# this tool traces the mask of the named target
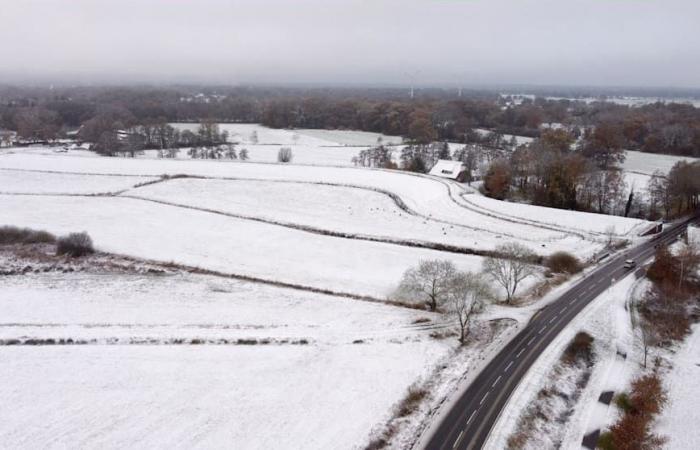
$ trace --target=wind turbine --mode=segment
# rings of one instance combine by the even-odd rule
[[[405,72],[405,74],[408,78],[410,82],[410,98],[413,99],[415,94],[414,91],[414,87],[417,76],[420,74],[420,70],[416,70],[416,71],[409,72]]]

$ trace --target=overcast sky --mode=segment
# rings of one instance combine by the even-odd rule
[[[411,73],[419,84],[538,84],[700,87],[700,1],[696,0],[0,0],[0,80],[107,82],[132,82],[297,83],[302,82],[407,84]]]

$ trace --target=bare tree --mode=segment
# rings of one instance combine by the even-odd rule
[[[419,263],[418,267],[408,269],[404,274],[399,288],[401,291],[413,293],[427,297],[426,303],[431,311],[436,311],[441,304],[450,289],[453,278],[457,271],[453,263],[446,260],[424,260]]]
[[[247,149],[245,148],[244,148],[240,150],[239,155],[239,159],[243,161],[245,161],[249,159],[249,153]]]
[[[533,252],[520,244],[511,242],[499,245],[495,250],[499,257],[488,257],[484,260],[483,267],[484,271],[506,290],[506,303],[510,304],[519,285],[522,281],[535,273],[532,263],[535,257]]]
[[[644,354],[644,360],[643,365],[645,369],[647,366],[647,360],[650,347],[657,345],[658,341],[658,336],[655,329],[653,324],[647,320],[642,319],[640,323],[642,342]]]
[[[468,272],[459,273],[452,277],[447,294],[448,313],[456,319],[460,328],[460,335],[459,340],[462,345],[469,336],[471,322],[474,317],[483,310],[484,305],[493,296],[488,284],[481,275]]]
[[[616,229],[614,225],[610,225],[605,229],[606,243],[606,247],[609,249],[614,249],[617,244],[617,234]]]

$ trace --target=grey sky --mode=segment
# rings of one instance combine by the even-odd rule
[[[503,83],[668,86],[699,87],[700,79],[700,2],[693,0],[0,0],[0,80],[129,81],[198,81],[223,83],[272,82],[407,83],[406,73],[418,72],[418,84],[450,83],[483,84]]]

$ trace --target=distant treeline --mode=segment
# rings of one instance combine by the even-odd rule
[[[588,103],[574,100],[548,100],[543,97],[513,98],[486,91],[464,91],[460,97],[455,89],[421,89],[415,99],[408,98],[406,90],[396,89],[327,88],[321,89],[247,87],[223,88],[188,87],[163,88],[141,87],[80,87],[49,89],[0,87],[0,128],[17,131],[19,137],[28,140],[53,140],[82,126],[80,138],[95,143],[106,130],[126,129],[138,126],[158,126],[168,122],[199,122],[203,121],[259,123],[276,128],[306,128],[353,129],[403,136],[418,144],[436,141],[469,142],[469,136],[475,128],[485,128],[504,134],[539,137],[544,126],[556,124],[576,137],[601,124],[618,136],[622,148],[650,152],[700,157],[700,110],[690,105],[658,103],[637,107],[601,102]]]

